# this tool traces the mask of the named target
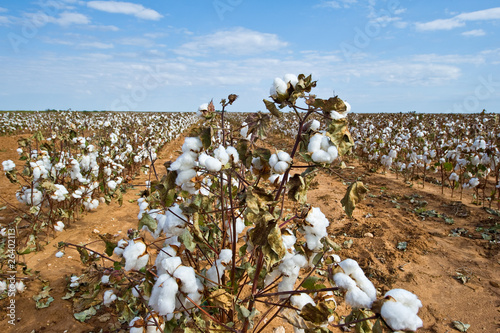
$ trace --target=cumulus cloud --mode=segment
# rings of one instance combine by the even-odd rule
[[[277,35],[268,33],[263,33],[239,27],[234,29],[221,31],[212,34],[196,37],[190,42],[184,44],[177,49],[176,53],[187,56],[202,56],[212,52],[216,52],[225,54],[242,55],[258,54],[263,52],[274,51],[286,47],[288,43],[280,40]]]
[[[467,21],[494,20],[500,19],[500,7],[493,8],[459,14],[451,18],[445,19],[438,19],[431,21],[422,23],[420,22],[415,23],[415,26],[418,31],[449,30],[460,27],[465,26]]]
[[[138,18],[148,20],[159,20],[164,16],[154,10],[146,8],[140,4],[136,4],[128,2],[112,1],[87,1],[87,6],[94,9],[111,13],[117,13],[121,14],[132,15]]]

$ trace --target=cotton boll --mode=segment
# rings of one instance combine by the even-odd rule
[[[117,185],[116,181],[112,180],[111,180],[109,181],[108,181],[107,185],[110,190],[113,191],[116,189]]]
[[[314,119],[315,120],[312,120],[310,124],[309,129],[313,131],[317,131],[320,127],[321,124],[320,123],[318,120]]]
[[[287,90],[287,84],[280,78],[275,78],[272,86],[270,89],[270,96],[274,97],[275,99],[278,95],[279,94],[285,94]]]
[[[289,168],[289,164],[287,162],[283,161],[280,161],[276,163],[273,168],[276,173],[281,174],[285,173],[285,171]]]
[[[361,269],[356,261],[348,258],[339,263],[339,265],[347,275],[351,275]]]
[[[311,159],[316,163],[329,163],[332,161],[332,157],[331,156],[327,151],[319,149],[312,154]]]
[[[163,317],[159,316],[155,313],[149,313],[147,317],[146,318],[146,324],[147,328],[146,329],[146,333],[163,333],[164,331],[165,325],[165,321]],[[158,323],[159,327],[158,329],[157,325]]]
[[[110,275],[103,275],[101,278],[101,284],[105,284],[103,285],[109,284]]]
[[[6,173],[7,172],[14,170],[15,166],[15,163],[11,160],[7,160],[2,162],[3,169]]]
[[[333,279],[336,285],[340,288],[347,290],[354,288],[356,286],[356,282],[350,277],[347,275],[343,273],[336,273],[333,277]]]
[[[164,272],[170,274],[168,275],[173,275],[175,270],[183,263],[179,257],[175,256],[176,257],[170,257],[162,260],[161,263],[161,267],[163,268]],[[160,275],[160,268],[158,268]]]
[[[168,274],[161,274],[158,278],[154,286],[153,287],[149,301],[149,304],[159,315],[164,316],[173,313],[175,310],[176,299],[176,295],[178,291],[178,285],[175,279]]]
[[[279,161],[283,161],[289,163],[291,163],[291,159],[290,155],[286,152],[282,151],[279,151],[277,154]]]
[[[285,76],[284,74],[283,81],[286,83],[290,83],[294,89],[297,83],[298,83],[298,79],[296,75],[292,74],[286,74]]]
[[[203,146],[202,142],[201,141],[198,137],[186,137],[184,143],[182,147],[182,151],[185,152],[193,151],[196,152],[200,151],[200,150]]]
[[[216,172],[220,171],[222,167],[222,162],[217,159],[213,157],[208,157],[205,161],[205,163],[204,163],[207,170],[212,172]]]
[[[316,304],[312,298],[307,294],[306,293],[302,293],[298,295],[293,295],[290,300],[292,305],[300,310],[307,304],[311,304],[314,306],[316,306]]]
[[[104,292],[103,301],[104,306],[108,306],[117,299],[117,297],[114,293],[113,290],[107,290]]]
[[[322,136],[321,143],[321,148],[322,150],[327,151],[331,144],[330,138],[326,136]]]
[[[173,275],[176,278],[180,280],[180,287],[181,291],[187,294],[192,293],[198,292],[198,284],[194,269],[193,267],[179,266],[175,271]]]
[[[283,243],[286,249],[293,249],[294,246],[297,240],[297,238],[291,233],[289,229],[287,229],[282,232],[282,236]]]
[[[222,249],[219,255],[219,259],[220,259],[222,263],[227,264],[231,262],[232,258],[232,250],[228,249]]]
[[[270,164],[271,168],[273,168],[279,160],[277,154],[272,154],[270,157],[269,162],[269,166]]]
[[[61,221],[57,221],[55,225],[54,226],[54,230],[60,232],[62,232],[63,231],[65,226],[63,222]]]
[[[179,156],[174,162],[170,165],[169,170],[177,171],[181,171],[191,169],[195,166],[195,162],[197,158],[197,154],[191,151],[188,151]]]
[[[209,155],[205,153],[201,153],[198,157],[198,162],[201,167],[206,167],[206,160],[210,157]]]
[[[239,161],[239,154],[237,150],[232,146],[230,146],[226,148],[226,153],[232,158],[234,163],[238,163]]]
[[[313,153],[320,150],[321,148],[321,144],[323,136],[323,135],[318,133],[316,134],[310,138],[308,146],[308,152]]]
[[[126,240],[122,239],[118,241],[117,245],[114,250],[113,252],[118,256],[121,257],[123,254],[125,248],[127,247],[128,243]]]
[[[336,146],[330,146],[327,151],[330,156],[331,160],[332,161],[338,158],[338,150]]]
[[[388,299],[382,306],[381,311],[381,315],[384,319],[387,324],[394,330],[401,331],[415,331],[424,325],[422,321],[413,310],[403,305],[402,303]]]
[[[252,164],[253,168],[255,168],[257,170],[261,170],[263,167],[262,161],[261,161],[260,157],[256,157],[252,159]]]
[[[143,268],[147,263],[149,258],[149,254],[147,254],[146,249],[146,245],[142,240],[138,239],[139,240],[133,240],[129,241],[128,246],[124,249],[123,254],[124,259],[125,257],[125,265],[124,269],[127,271],[134,270],[139,270]]]
[[[73,275],[72,277],[71,275],[70,282],[70,287],[73,288],[77,287],[81,284],[77,281],[79,281],[79,277]]]
[[[178,173],[176,180],[176,185],[180,186],[183,184],[188,182],[197,175],[196,170],[192,169],[187,169],[189,170],[180,171],[182,172]]]
[[[64,256],[64,252],[60,251],[59,251],[54,255],[58,258],[60,258]]]
[[[363,308],[370,309],[372,305],[373,301],[368,295],[359,288],[356,286],[352,288],[351,288],[346,292],[345,297],[346,304],[347,304],[353,308]]]
[[[140,317],[134,317],[129,323],[130,330],[129,333],[144,333],[144,328],[145,324],[143,319]]]
[[[386,297],[390,296],[393,298],[398,302],[401,303],[412,310],[416,314],[422,306],[421,302],[416,295],[404,289],[393,289],[389,291],[383,296]]]
[[[225,146],[219,145],[219,147],[218,148],[214,150],[214,157],[218,159],[222,164],[223,165],[227,164],[229,161],[229,155],[224,147]]]
[[[23,281],[17,281],[15,284],[16,291],[20,293],[23,293],[25,290],[25,285]]]

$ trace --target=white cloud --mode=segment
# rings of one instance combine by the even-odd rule
[[[451,18],[445,19],[439,19],[428,22],[423,23],[419,22],[415,23],[416,29],[419,31],[449,30],[459,27],[465,26],[466,22],[467,21],[492,20],[496,20],[500,19],[500,7],[493,8],[477,11],[459,14]]]
[[[114,45],[110,43],[96,42],[86,42],[78,44],[78,47],[83,48],[89,48],[106,49],[110,49],[114,48]]]
[[[89,25],[88,28],[103,31],[111,31],[115,32],[120,30],[119,28],[113,25]]]
[[[277,34],[263,33],[239,27],[234,29],[221,31],[208,35],[200,36],[193,38],[193,41],[182,45],[175,52],[181,55],[190,56],[202,56],[211,52],[215,52],[224,54],[243,55],[257,54],[270,51],[275,51],[286,47],[288,43],[280,40]]]
[[[462,33],[463,36],[472,37],[478,37],[486,35],[485,31],[481,29],[473,29],[475,30],[466,31]]]
[[[159,20],[164,16],[154,10],[148,9],[141,5],[128,2],[112,1],[87,1],[87,6],[94,9],[111,13],[116,13],[136,16],[138,18],[148,20]]]
[[[0,16],[0,26],[3,25],[9,25],[11,22],[9,18],[5,16]]]
[[[438,19],[433,21],[422,23],[419,22],[415,23],[415,26],[418,31],[423,31],[446,30],[450,30],[455,28],[464,26],[465,22],[455,18],[451,18],[449,19]]]
[[[67,26],[73,24],[86,24],[90,23],[90,19],[86,16],[82,14],[78,13],[64,12],[59,15],[59,18],[54,19],[53,22],[62,26]]]
[[[0,13],[7,12],[8,10],[8,9],[1,7],[0,8]]]

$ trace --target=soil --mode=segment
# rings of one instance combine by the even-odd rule
[[[394,175],[369,172],[355,162],[347,162],[348,168],[321,172],[308,193],[308,201],[312,206],[320,207],[330,221],[330,237],[342,247],[337,253],[342,258],[352,258],[358,261],[365,272],[382,294],[393,288],[404,288],[418,295],[423,304],[419,314],[425,325],[417,332],[458,332],[451,323],[456,320],[471,325],[467,332],[500,332],[500,261],[498,235],[492,228],[500,222],[500,217],[471,202],[471,193],[464,193],[462,201],[456,193],[453,198],[450,191],[429,183],[408,184]],[[54,236],[42,251],[24,256],[24,261],[31,275],[18,272],[17,279],[23,279],[27,287],[25,292],[16,296],[16,327],[7,324],[6,309],[8,298],[0,301],[0,325],[11,332],[94,332],[105,331],[114,318],[99,317],[83,324],[74,318],[71,301],[60,299],[65,295],[68,279],[73,274],[79,275],[83,270],[78,253],[69,249],[62,258],[55,258],[58,242],[87,243],[99,240],[99,234],[108,233],[125,237],[128,229],[137,227],[138,206],[136,200],[148,176],[142,174],[131,182],[136,185],[125,193],[122,207],[114,202],[107,208],[99,207],[96,211],[84,214],[78,221]],[[369,189],[368,195],[357,206],[351,219],[346,215],[340,203],[347,187],[347,182],[361,179]],[[18,157],[16,151],[18,137],[0,137],[0,161],[11,159],[16,162]],[[32,297],[40,292],[45,283],[51,287],[50,294],[55,300],[46,308],[37,310]],[[16,188],[1,174],[0,179],[0,198],[17,206],[15,195]],[[159,154],[161,171],[163,161],[174,158],[182,142],[182,138],[166,145]],[[0,224],[7,224],[16,216],[8,208],[0,211]],[[340,296],[337,300],[342,313],[343,305]],[[277,321],[269,330],[284,323]]]

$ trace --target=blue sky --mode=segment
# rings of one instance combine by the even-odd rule
[[[212,99],[216,102],[233,92],[240,96],[232,111],[255,111],[265,109],[261,99],[267,98],[272,80],[287,73],[311,74],[318,81],[317,96],[326,98],[336,94],[351,103],[353,112],[478,112],[483,109],[500,113],[500,2],[494,1],[336,0],[298,1],[225,0],[143,1],[16,0],[0,1],[0,110],[43,110],[48,108],[82,110],[110,110],[195,111],[199,105]]]

